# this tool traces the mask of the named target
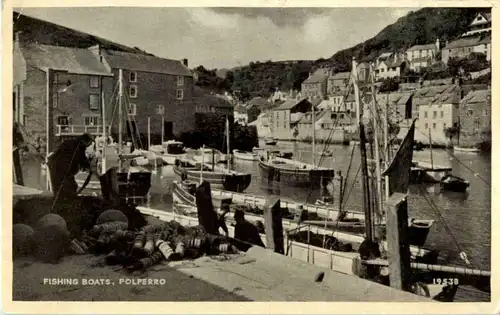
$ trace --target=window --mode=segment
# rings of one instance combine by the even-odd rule
[[[69,125],[69,117],[67,116],[58,116],[57,119],[57,125]]]
[[[435,111],[433,111],[433,119],[436,119],[437,117],[437,112]]]
[[[157,108],[157,114],[162,115],[164,115],[164,105],[158,105]]]
[[[89,106],[90,110],[99,110],[100,106],[99,105],[100,99],[99,94],[94,93],[90,93],[92,94],[89,94]]]
[[[427,118],[428,117],[427,112],[424,112],[424,118]]]
[[[433,129],[436,129],[436,123],[433,123]]]
[[[137,73],[135,72],[130,72],[129,77],[129,82],[137,82]]]
[[[183,98],[183,90],[181,89],[177,89],[176,92],[176,97],[178,100],[182,100]]]
[[[184,86],[184,77],[182,76],[177,76],[177,85],[178,87],[183,86]]]
[[[477,119],[474,123],[474,127],[476,131],[480,129],[480,121],[478,120]]]
[[[443,123],[443,129],[446,129],[446,125],[447,127],[446,123]]]
[[[444,113],[442,110],[440,113],[440,117],[443,118],[444,117]]]
[[[99,116],[86,116],[85,119],[85,125],[88,126],[98,126],[99,124]]]
[[[89,78],[89,82],[90,88],[99,88],[99,77],[97,76],[90,76]]]
[[[468,116],[473,116],[473,114],[474,114],[472,109],[468,109],[467,114],[468,112]]]
[[[488,112],[485,108],[483,111],[483,116],[488,116]]]
[[[428,123],[425,123],[425,127],[424,127],[427,131],[428,127]]]
[[[128,115],[133,116],[135,116],[137,111],[137,109],[136,104],[132,103],[130,103],[128,109]]]
[[[131,85],[129,88],[129,96],[132,98],[136,98],[137,96],[137,86],[135,85]]]

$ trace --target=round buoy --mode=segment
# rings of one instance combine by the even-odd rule
[[[58,215],[54,214],[47,214],[38,221],[35,226],[34,240],[35,254],[36,258],[44,262],[53,263],[57,263],[63,257],[69,246],[70,242],[70,234],[68,230],[67,225],[64,219]]]
[[[98,225],[110,222],[114,222],[118,221],[119,222],[124,222],[128,223],[128,219],[122,211],[111,209],[113,210],[107,210],[102,213],[101,213],[96,222],[96,225]]]
[[[13,227],[12,241],[13,243],[13,251],[12,253],[14,258],[27,255],[33,250],[34,231],[33,228],[25,224],[14,224]]]

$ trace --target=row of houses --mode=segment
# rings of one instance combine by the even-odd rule
[[[443,46],[438,37],[434,43],[414,45],[405,50],[392,52],[384,52],[372,62],[361,62],[357,69],[359,81],[363,82],[369,79],[370,69],[374,70],[374,76],[376,80],[382,80],[401,76],[408,69],[418,72],[422,69],[442,61],[446,66],[451,58],[465,58],[474,53],[484,54],[486,61],[491,61],[491,13],[479,13],[469,25],[469,30],[459,38],[451,42],[445,42]],[[302,84],[302,92],[304,97],[325,99],[324,98],[344,90],[348,83],[350,72],[333,73],[330,69],[318,69],[307,78]]]
[[[415,91],[384,94],[380,93],[376,95],[378,115],[387,115],[389,121],[399,124],[401,128],[400,138],[404,135],[405,131],[412,119],[417,118],[415,140],[425,143],[429,143],[430,139],[437,144],[447,144],[449,140],[446,130],[452,127],[460,128],[460,141],[474,143],[478,142],[483,132],[491,127],[491,89],[475,90],[470,90],[465,86],[451,84],[445,85],[424,87]],[[353,98],[348,97],[344,100],[340,99],[341,105],[323,102],[315,106],[309,99],[289,100],[270,111],[261,113],[252,124],[256,126],[260,136],[271,136],[284,140],[303,140],[312,137],[313,127],[318,139],[342,142],[348,134],[352,134],[357,129],[356,106]],[[370,120],[374,113],[370,105],[372,101],[371,95],[365,95],[361,100],[362,119]],[[313,108],[315,109],[313,118]]]
[[[123,130],[146,134],[149,126],[152,135],[163,134],[165,139],[169,139],[181,133],[195,129],[197,120],[201,120],[204,113],[217,113],[233,116],[233,107],[228,101],[214,95],[207,95],[201,90],[195,87],[194,76],[189,68],[187,59],[177,60],[162,58],[145,53],[134,53],[95,45],[87,48],[69,47],[41,44],[32,38],[26,38],[19,31],[15,36],[13,56],[13,101],[14,121],[20,124],[28,134],[44,142],[48,136],[51,144],[55,145],[64,137],[77,135],[86,132],[96,135],[102,133],[102,125],[111,125],[116,133],[118,122],[117,100],[119,82],[121,73],[122,90]],[[107,121],[103,121],[103,105]]]

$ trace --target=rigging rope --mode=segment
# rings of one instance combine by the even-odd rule
[[[439,209],[430,195],[422,184],[420,184],[419,187],[422,193],[424,198],[436,213],[443,225],[446,231],[450,236],[455,244],[455,245],[460,252],[460,258],[468,265],[472,265],[468,259],[466,254],[462,249],[458,241],[453,234],[450,228],[446,223],[444,218],[440,212]]]

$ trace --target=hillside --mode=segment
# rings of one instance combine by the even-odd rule
[[[444,46],[447,41],[457,38],[466,31],[467,27],[479,11],[485,11],[485,8],[424,8],[415,12],[411,12],[385,28],[374,37],[353,47],[338,52],[329,58],[312,61],[305,61],[253,62],[246,66],[231,69],[232,75],[227,83],[234,91],[240,95],[241,99],[246,100],[254,96],[269,96],[277,87],[284,91],[293,88],[299,89],[302,81],[306,79],[310,71],[322,66],[328,66],[333,68],[335,72],[349,71],[353,56],[362,61],[373,60],[383,52],[404,50],[416,44],[434,43],[438,37]]]
[[[17,12],[13,12],[13,29],[14,33],[18,32],[22,32],[22,36],[27,40],[36,41],[41,44],[49,45],[73,47],[83,48],[87,48],[98,44],[107,49],[123,51],[133,53],[138,53],[152,55],[136,47],[130,47],[112,42],[108,40],[72,29],[31,17]]]

